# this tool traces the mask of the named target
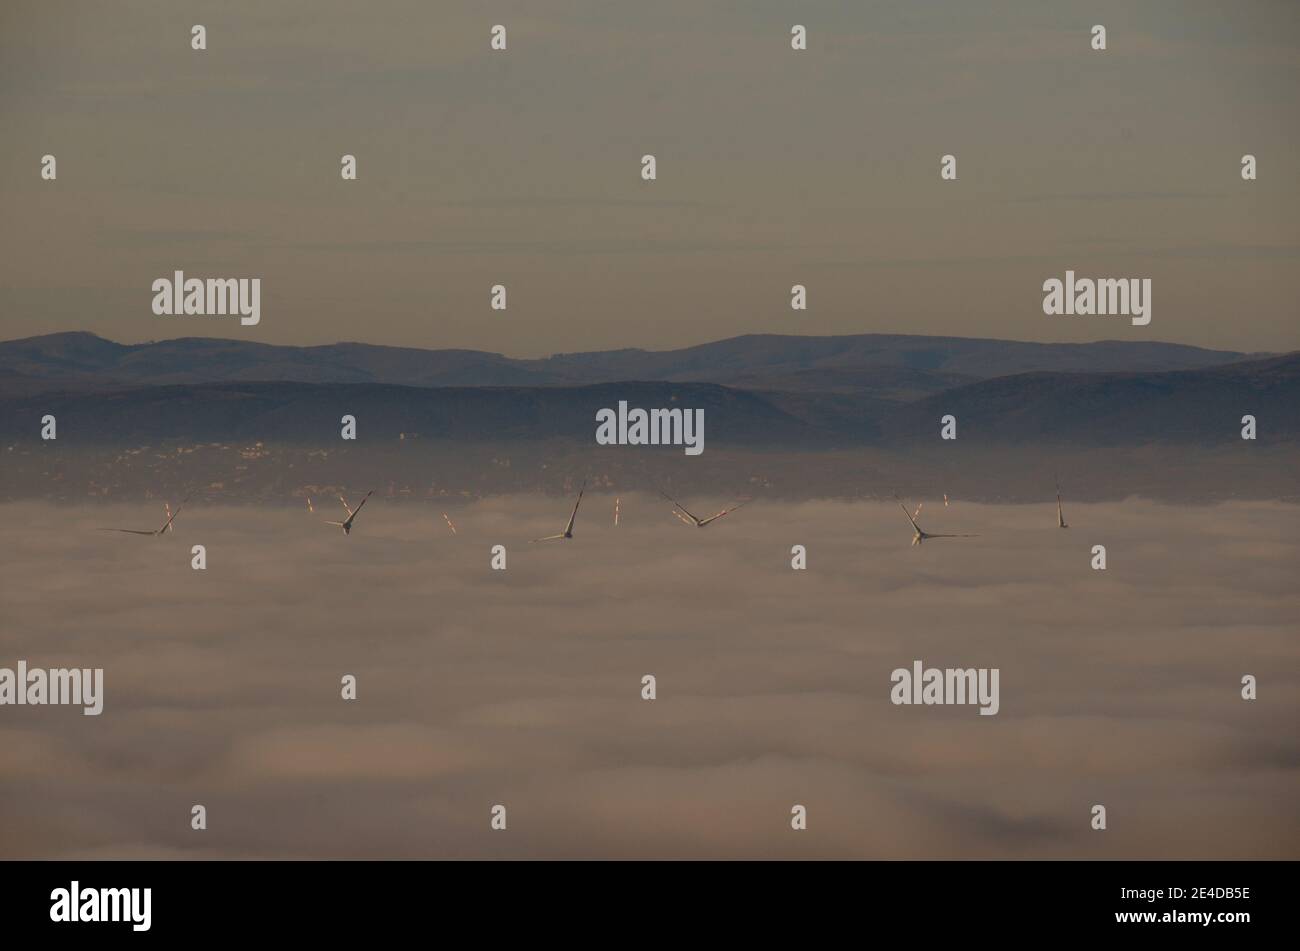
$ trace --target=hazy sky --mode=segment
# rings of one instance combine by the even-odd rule
[[[559,530],[569,511],[566,498],[500,498],[452,510],[461,534],[452,538],[436,509],[371,500],[348,539],[319,522],[335,513],[191,505],[170,537],[142,538],[94,532],[98,525],[151,526],[161,521],[162,504],[71,507],[26,503],[2,507],[10,562],[0,614],[0,665],[105,667],[104,710],[98,718],[67,707],[0,707],[0,857],[266,856],[1298,858],[1297,711],[1297,507],[1261,502],[1181,509],[1142,501],[1069,507],[1070,532],[1056,530],[1054,507],[927,503],[921,523],[929,530],[983,533],[909,548],[910,527],[893,504],[753,504],[702,531],[681,525],[655,497],[623,495],[618,530],[609,494],[585,500],[572,542],[528,546],[526,539]],[[929,666],[1000,668],[1000,710],[890,704],[890,672],[917,659]],[[507,546],[507,571],[489,571],[489,546]],[[208,831],[190,831],[190,806],[208,807]],[[790,570],[790,545],[807,545],[808,570]],[[508,831],[489,830],[489,809],[507,805]],[[189,569],[193,543],[207,545],[208,571]],[[342,674],[358,676],[358,700],[339,699]],[[808,807],[807,832],[789,829],[792,804]],[[1107,544],[1108,570],[1090,570],[1090,547]],[[1094,803],[1108,807],[1108,831],[1088,828]],[[1242,674],[1258,677],[1259,699],[1240,699]],[[657,676],[658,699],[640,700],[641,676]],[[728,498],[690,498],[709,512]]]
[[[1300,348],[1295,289],[1300,202],[1296,177],[1300,10],[1294,2],[844,2],[529,0],[525,2],[231,2],[3,3],[0,14],[0,337],[85,328],[124,341],[205,334],[293,344],[350,340],[430,347],[473,347],[521,355],[624,346],[668,348],[746,332],[910,332],[1042,340],[1157,339],[1244,350]],[[262,278],[262,323],[154,317],[149,284],[179,268],[191,276]],[[1071,268],[1083,276],[1152,278],[1153,322],[1044,316],[1041,283]],[[791,284],[808,285],[809,311],[789,310]],[[489,310],[489,287],[508,285],[509,311]],[[957,156],[958,181],[939,180],[940,155]],[[508,51],[489,51],[492,24],[508,27]],[[790,50],[791,24],[808,27],[809,50]],[[358,156],[359,180],[340,180],[342,154]],[[640,180],[640,156],[657,156],[658,181]],[[1108,50],[1089,49],[1092,24],[1108,27]],[[1242,182],[1240,159],[1258,156],[1259,181]],[[208,50],[190,50],[192,24],[208,27]],[[41,156],[57,157],[58,181],[40,180]]]

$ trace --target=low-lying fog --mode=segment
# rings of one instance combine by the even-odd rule
[[[1144,502],[1066,506],[1070,530],[1058,530],[1054,506],[992,506],[927,499],[919,521],[927,531],[981,533],[910,547],[911,527],[896,504],[754,503],[700,531],[679,522],[658,498],[624,495],[616,529],[611,495],[587,495],[571,541],[529,544],[564,527],[572,498],[501,497],[452,510],[454,537],[436,507],[370,499],[349,538],[322,522],[344,514],[337,501],[316,500],[317,511],[191,505],[162,538],[99,532],[97,526],[152,529],[163,522],[162,504],[60,507],[34,502],[0,506],[6,555],[0,599],[0,667],[104,667],[104,713],[83,717],[80,707],[0,706],[0,857],[1300,857],[1298,754],[1300,508],[1268,502],[1187,508]],[[1000,668],[1000,712],[981,717],[976,706],[892,705],[891,672],[918,659],[927,666]],[[693,512],[709,515],[731,499],[689,498]],[[807,546],[807,571],[791,570],[792,545]],[[1107,807],[1107,831],[1090,829],[1092,805]],[[792,805],[807,807],[807,831],[791,830]],[[357,676],[358,700],[340,698],[343,675]],[[507,830],[490,829],[493,805],[507,806]],[[192,805],[206,806],[208,829],[191,830]],[[191,570],[192,545],[206,546],[207,570]],[[1240,698],[1245,674],[1258,678],[1258,700]],[[507,571],[489,567],[496,544],[507,547]],[[657,700],[641,699],[643,675],[657,678]],[[1106,546],[1107,570],[1092,570],[1093,545]]]

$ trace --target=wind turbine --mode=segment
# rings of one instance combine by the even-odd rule
[[[180,513],[181,509],[191,496],[187,495],[178,506],[175,513],[171,512],[169,504],[165,503],[166,520],[159,529],[149,531],[113,528],[100,528],[101,531],[110,531],[148,536],[159,536],[174,530],[173,525],[174,518]]]
[[[712,522],[738,509],[753,499],[746,499],[733,506],[706,518],[701,518],[691,513],[683,506],[666,493],[661,491],[661,495],[674,505],[674,514],[685,523],[699,528],[703,528]]]
[[[915,531],[915,534],[912,541],[913,546],[922,544],[924,540],[935,538],[964,537],[980,537],[975,534],[936,534],[928,533],[921,529],[915,518],[907,509],[905,505],[895,497]]]
[[[350,535],[354,519],[370,496],[372,495],[374,490],[372,488],[360,502],[355,510],[350,508],[344,498],[340,495],[339,499],[345,509],[348,513],[348,518],[343,521],[326,521],[326,524],[333,525],[341,527],[345,535]]]
[[[571,514],[565,528],[561,533],[541,538],[533,539],[532,542],[539,542],[551,540],[565,540],[573,538],[573,529],[576,516],[585,488],[586,481],[584,480]]]
[[[1063,513],[1061,503],[1061,498],[1059,488],[1059,478],[1056,481],[1056,498],[1058,513],[1058,528],[1065,529],[1069,528],[1063,517]]]

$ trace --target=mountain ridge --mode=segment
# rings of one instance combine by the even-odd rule
[[[1101,341],[1086,343],[1039,343],[973,338],[886,334],[823,336],[750,334],[662,352],[632,348],[523,359],[468,349],[426,349],[345,342],[305,347],[206,337],[184,337],[138,344],[120,344],[84,330],[0,341],[0,376],[8,393],[130,384],[193,384],[215,382],[385,383],[410,386],[570,386],[630,380],[717,383],[755,389],[816,390],[826,388],[829,374],[838,382],[829,388],[906,399],[941,391],[961,382],[1025,372],[1158,371],[1208,367],[1268,356],[1149,341]],[[889,370],[898,379],[892,383],[880,379]]]
[[[313,383],[266,381],[158,385],[0,397],[0,439],[39,443],[40,417],[49,412],[58,417],[60,442],[120,444],[163,440],[260,439],[325,445],[337,443],[341,416],[349,413],[358,419],[359,442],[397,440],[404,433],[463,442],[558,439],[576,443],[593,443],[596,411],[626,400],[632,407],[698,407],[706,410],[706,443],[820,449],[938,442],[941,417],[951,414],[959,419],[958,446],[1069,442],[1079,445],[1139,445],[1147,443],[1224,443],[1237,438],[1243,414],[1260,418],[1260,442],[1300,441],[1300,352],[1286,355],[1192,370],[1105,373],[1033,372],[965,383],[906,403],[860,392],[754,390],[704,382],[624,381],[565,387],[418,387],[380,383]]]

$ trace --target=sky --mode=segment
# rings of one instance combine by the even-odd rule
[[[590,493],[569,542],[530,546],[528,539],[560,530],[570,511],[567,497],[500,497],[454,510],[454,538],[437,512],[371,498],[348,538],[321,522],[338,516],[319,501],[316,511],[191,504],[160,539],[96,532],[98,526],[151,527],[162,522],[162,504],[3,505],[9,568],[0,633],[0,665],[104,667],[104,708],[97,718],[70,707],[0,707],[0,857],[1207,858],[1295,859],[1300,852],[1297,716],[1297,507],[1259,502],[1188,508],[1143,501],[1069,505],[1070,531],[1058,531],[1053,505],[992,506],[927,499],[920,523],[930,532],[980,532],[909,548],[911,528],[893,503],[754,503],[700,531],[680,524],[654,496],[622,495],[617,529],[610,494]],[[927,666],[998,668],[1000,708],[891,705],[891,672],[919,660]],[[690,508],[714,512],[731,498],[690,496]],[[506,571],[489,569],[490,546],[506,546]],[[190,569],[190,547],[205,544],[208,569]],[[807,547],[807,570],[790,569],[791,545]],[[1093,544],[1107,545],[1107,570],[1091,570]],[[193,804],[207,807],[207,830],[189,828]],[[1258,700],[1240,698],[1242,675],[1257,677]],[[342,675],[357,676],[357,700],[340,698]],[[490,830],[490,809],[506,806],[507,830]],[[1107,830],[1089,828],[1093,805],[1107,807]],[[807,807],[807,830],[789,828],[794,804]],[[657,699],[640,699],[643,675],[656,676]]]
[[[1253,352],[1300,348],[1295,289],[1300,203],[1296,176],[1300,11],[1293,2],[833,2],[438,2],[16,2],[0,5],[0,337],[86,329],[123,342],[210,335],[298,345],[349,340],[431,348],[464,347],[524,356],[616,347],[672,348],[745,333],[920,333],[1051,341],[1154,339]],[[150,283],[179,269],[198,277],[260,277],[262,322],[154,316]],[[1152,279],[1152,323],[1043,315],[1043,282],[1070,269],[1082,276]],[[489,28],[507,26],[507,51],[489,50]],[[489,309],[491,285],[507,286],[507,311]],[[790,287],[807,286],[808,310],[790,310]],[[340,179],[341,155],[358,157],[357,181]],[[1240,179],[1244,153],[1258,157],[1258,181]],[[957,181],[940,180],[940,156],[956,156]],[[790,49],[790,27],[807,26],[808,50]],[[657,181],[640,179],[642,155],[656,155]],[[194,23],[207,26],[207,50],[189,48]],[[1107,27],[1107,50],[1089,48],[1093,24]],[[57,180],[40,179],[44,154],[57,157]]]

